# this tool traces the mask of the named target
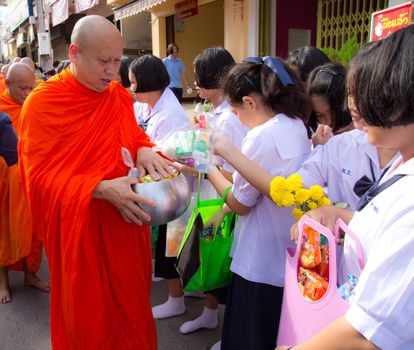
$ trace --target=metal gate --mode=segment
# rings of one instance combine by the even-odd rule
[[[340,49],[345,41],[356,35],[359,45],[366,43],[369,39],[371,13],[388,7],[388,0],[318,0],[317,47],[326,48]]]

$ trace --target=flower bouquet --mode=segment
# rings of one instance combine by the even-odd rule
[[[331,204],[330,200],[324,194],[322,187],[318,185],[314,185],[309,188],[303,187],[301,176],[295,173],[286,178],[281,176],[276,176],[272,181],[270,185],[270,198],[279,206],[288,207],[295,206],[292,212],[295,219],[299,220],[307,211]]]

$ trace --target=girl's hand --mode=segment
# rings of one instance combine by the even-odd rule
[[[324,145],[333,135],[332,129],[330,126],[326,125],[320,124],[317,129],[315,133],[312,136],[312,140],[313,146],[322,145]]]
[[[338,218],[344,219],[342,213],[342,209],[332,206],[324,206],[310,211],[305,214],[306,215],[317,222],[326,227],[333,232],[335,227],[335,224]],[[299,226],[297,222],[291,227],[290,234],[292,241],[297,241],[299,234]]]
[[[211,148],[214,154],[221,156],[224,158],[226,153],[232,147],[234,147],[222,133],[217,129],[211,129]]]

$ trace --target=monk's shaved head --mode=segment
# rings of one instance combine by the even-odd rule
[[[116,38],[122,41],[122,37],[119,31],[112,22],[101,16],[97,15],[90,15],[82,18],[77,22],[73,30],[71,37],[71,42],[79,45],[84,48],[86,48],[93,44],[97,42],[97,36],[102,40],[109,40],[105,35],[109,35],[112,38]]]
[[[120,33],[113,23],[101,16],[94,15],[84,17],[77,22],[72,33],[71,42],[69,49],[69,56],[71,63],[70,70],[74,77],[83,85],[95,91],[101,92],[107,89],[112,80],[117,79],[120,64],[123,51],[123,41]]]
[[[35,84],[34,74],[31,68],[25,63],[18,62],[12,64],[9,68],[7,73],[5,82],[6,84],[6,88],[9,94],[17,103],[22,104],[25,100],[28,95],[32,90]]]
[[[6,77],[8,70],[10,65],[9,64],[5,64],[1,67],[1,71],[0,72],[3,77]]]
[[[34,73],[36,69],[36,68],[34,63],[32,59],[28,57],[25,57],[21,59],[20,62],[25,64],[29,66],[32,70]]]

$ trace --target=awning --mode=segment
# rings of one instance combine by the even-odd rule
[[[135,15],[139,13],[147,10],[162,3],[166,2],[166,0],[139,0],[137,1],[132,3],[125,6],[114,11],[114,16],[115,20],[120,20],[127,17]]]

